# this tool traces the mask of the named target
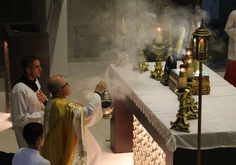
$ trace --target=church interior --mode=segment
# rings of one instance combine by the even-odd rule
[[[166,46],[172,45],[173,49],[177,52],[178,65],[182,59],[182,55],[187,53],[186,48],[191,47],[190,39],[193,32],[203,24],[211,32],[211,51],[210,58],[202,62],[204,67],[217,75],[223,80],[227,63],[228,43],[228,36],[224,29],[230,12],[236,9],[236,2],[231,0],[117,0],[37,0],[9,0],[0,2],[0,97],[0,151],[6,153],[14,153],[18,150],[18,146],[12,125],[10,114],[9,95],[12,85],[19,77],[23,73],[20,68],[20,59],[26,54],[34,54],[40,58],[42,69],[42,76],[39,80],[42,85],[42,89],[47,96],[50,97],[46,87],[46,81],[51,76],[60,74],[64,76],[71,85],[72,94],[67,99],[86,105],[91,97],[96,84],[103,79],[108,83],[110,82],[108,69],[111,67],[121,75],[127,75],[125,81],[130,82],[133,77],[124,72],[119,73],[119,69],[125,68],[127,63],[133,66],[137,62],[142,62],[149,63],[149,70],[141,72],[138,68],[138,75],[149,74],[157,59],[160,44]],[[97,141],[101,148],[102,152],[100,163],[102,165],[111,165],[152,164],[169,165],[173,164],[178,165],[178,161],[174,161],[175,156],[171,156],[172,161],[167,161],[168,157],[165,157],[166,162],[161,160],[156,162],[149,159],[144,161],[139,161],[133,145],[128,150],[125,143],[116,144],[114,135],[114,129],[115,118],[110,119],[102,119],[89,129]],[[119,98],[117,89],[111,89],[111,96],[115,96]],[[4,45],[7,40],[8,44],[7,49],[8,55],[6,57],[6,49]],[[117,108],[122,108],[122,104],[116,104]],[[165,66],[164,58],[159,61]],[[161,33],[158,33],[158,27],[161,27]],[[124,148],[116,151],[116,145],[119,148]],[[119,86],[116,81],[113,85]],[[197,94],[193,97],[198,100]],[[176,98],[177,108],[179,103]],[[207,162],[214,162],[212,159]],[[214,83],[211,88],[214,89]],[[126,95],[125,92],[120,95]],[[211,84],[211,75],[209,75],[210,79]],[[157,35],[161,34],[161,38]]]

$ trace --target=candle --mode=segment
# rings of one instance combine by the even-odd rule
[[[193,48],[193,44],[192,37],[188,37],[191,39],[189,39],[190,43],[190,48],[192,49]]]
[[[163,38],[161,34],[161,28],[159,27],[158,26],[157,30],[156,43],[162,43]]]
[[[121,27],[121,32],[122,34],[126,34],[127,32],[127,31],[126,27]]]
[[[179,81],[178,89],[179,88],[180,89],[187,88],[187,79],[186,72],[186,68],[182,66],[180,66]]]
[[[188,78],[192,79],[193,77],[193,70],[192,63],[193,65],[191,58],[189,61],[188,59],[187,66],[187,78]]]
[[[169,44],[172,44],[172,38],[171,25],[169,23]]]
[[[204,40],[202,38],[200,41],[200,53],[204,53]]]
[[[184,89],[187,88],[187,78],[181,78],[180,76],[179,80],[179,84],[178,88],[180,89]]]
[[[180,70],[179,77],[186,77],[186,66],[183,64],[180,65]]]
[[[161,34],[161,28],[159,27],[158,26],[157,31],[158,36],[162,35]]]
[[[156,43],[162,43],[162,36],[156,36]]]
[[[145,36],[145,31],[144,24],[142,22],[141,27],[139,30],[139,39],[143,39]]]
[[[122,34],[126,34],[127,33],[126,24],[124,19],[122,19],[121,26],[121,32]]]

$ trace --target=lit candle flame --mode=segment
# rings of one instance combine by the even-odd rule
[[[181,73],[182,72],[186,72],[186,69],[184,68],[180,68]]]

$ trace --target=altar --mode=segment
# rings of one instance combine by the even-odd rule
[[[132,152],[134,147],[133,132],[133,114],[151,136],[166,154],[165,160],[165,164],[170,165],[188,165],[197,164],[197,131],[198,119],[187,120],[190,124],[190,133],[171,129],[170,121],[176,121],[176,115],[179,108],[179,102],[177,96],[168,86],[164,86],[158,81],[149,77],[151,73],[148,71],[141,74],[132,70],[132,64],[128,64],[124,67],[115,67],[115,65],[110,65],[105,74],[110,78],[110,88],[114,104],[113,118],[111,120],[111,147],[114,153]],[[231,164],[236,164],[234,153],[236,153],[236,128],[234,122],[236,118],[236,89],[226,81],[205,65],[204,64],[203,69],[210,77],[211,94],[202,96],[202,128],[201,133],[202,165]],[[152,70],[155,64],[149,62],[149,69]],[[198,96],[194,95],[195,101],[198,101]]]

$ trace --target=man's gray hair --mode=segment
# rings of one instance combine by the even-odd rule
[[[61,84],[58,78],[62,78],[64,76],[60,75],[55,75],[57,76],[54,76],[50,78],[49,79],[47,82],[47,87],[49,91],[52,95],[55,95],[57,93],[61,86]]]

